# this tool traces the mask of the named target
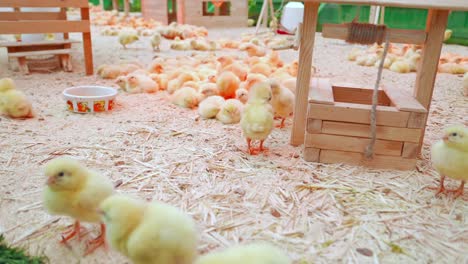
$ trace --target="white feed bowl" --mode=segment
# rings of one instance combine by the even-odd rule
[[[79,86],[75,87],[68,88],[63,91],[63,96],[67,104],[67,109],[70,111],[80,113],[87,113],[102,112],[112,110],[114,105],[116,96],[118,92],[115,88],[100,86]]]
[[[295,30],[299,23],[302,23],[303,19],[304,11],[304,6],[302,3],[298,2],[289,2],[284,6],[283,11],[281,18],[281,25],[286,29],[291,32]]]

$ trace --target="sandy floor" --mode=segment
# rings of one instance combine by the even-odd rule
[[[5,234],[8,241],[26,247],[33,254],[46,254],[53,263],[129,263],[116,252],[101,250],[90,256],[82,257],[84,244],[73,240],[71,249],[58,245],[59,232],[71,223],[70,219],[49,216],[41,206],[41,191],[44,185],[43,164],[58,155],[72,155],[116,181],[120,179],[125,183],[118,190],[150,200],[160,200],[180,207],[192,215],[197,223],[201,233],[200,251],[205,251],[243,241],[268,240],[284,248],[294,260],[303,260],[310,263],[468,263],[468,194],[454,201],[448,197],[436,198],[433,191],[426,188],[438,185],[438,176],[429,163],[429,146],[439,138],[441,129],[445,124],[458,123],[468,124],[468,99],[463,97],[461,76],[438,74],[422,157],[416,171],[381,171],[336,164],[326,165],[303,162],[301,148],[289,146],[290,120],[286,129],[274,131],[267,143],[271,150],[268,156],[250,156],[245,154],[245,144],[238,125],[226,126],[214,121],[198,120],[196,112],[175,107],[168,102],[164,93],[155,94],[119,95],[117,108],[111,113],[95,115],[80,115],[67,112],[60,94],[65,87],[83,84],[115,85],[110,81],[84,76],[81,45],[75,44],[73,56],[74,73],[58,72],[25,76],[6,69],[5,60],[1,63],[0,76],[14,77],[19,88],[27,93],[33,101],[38,118],[22,121],[0,117],[0,232]],[[317,36],[314,63],[320,76],[372,86],[378,69],[358,66],[344,59],[352,47],[339,40],[330,40]],[[148,63],[153,55],[148,42],[141,42],[124,51],[119,46],[115,38],[93,34],[94,66],[124,59]],[[383,83],[411,90],[416,74],[400,74],[384,71]],[[248,29],[210,30],[212,38],[228,35],[234,37]],[[444,50],[468,56],[468,47],[444,46]],[[298,57],[297,51],[283,51],[280,56],[288,62]],[[311,190],[302,190],[297,187],[305,184],[316,186]],[[168,50],[166,41],[162,54],[182,53]],[[459,182],[448,180],[448,187],[458,187]],[[95,236],[98,226],[88,225]],[[366,257],[362,252],[373,254]]]

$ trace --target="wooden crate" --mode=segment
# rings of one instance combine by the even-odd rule
[[[377,109],[377,127],[376,140],[373,159],[368,159],[364,157],[365,150],[370,141],[370,119],[373,89],[359,87],[352,84],[333,84],[327,79],[312,78],[309,98],[305,144],[304,158],[308,161],[327,163],[345,163],[385,169],[398,169],[403,170],[414,169],[419,152],[422,137],[424,133],[424,125],[427,113],[425,108],[411,96],[395,88],[385,87],[379,90],[379,101]]]

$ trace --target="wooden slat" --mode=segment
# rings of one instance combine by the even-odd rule
[[[307,132],[312,133],[321,133],[322,127],[322,120],[314,119],[308,119],[307,122]]]
[[[320,156],[319,161],[322,163],[342,163],[381,169],[409,170],[416,169],[416,159],[408,159],[400,157],[393,156],[375,155],[372,159],[368,159],[361,153],[356,153],[343,151],[325,150],[320,150]]]
[[[89,7],[88,1],[86,0],[0,0],[0,7],[78,7],[76,8],[83,7]]]
[[[403,90],[394,88],[395,87],[389,88],[391,87],[384,86],[383,88],[385,92],[390,99],[393,104],[395,105],[398,110],[403,111],[416,112],[425,113],[427,112],[425,108],[414,98],[409,94],[405,93]]]
[[[413,112],[412,114],[411,112],[408,120],[408,124],[407,127],[410,128],[425,128],[427,113],[421,113]]]
[[[389,36],[389,40],[394,43],[419,44],[424,44],[426,40],[426,34],[423,30],[392,29],[387,29]],[[322,31],[322,36],[326,38],[330,38],[346,40],[348,33],[348,26],[344,24],[324,24]]]
[[[48,20],[44,21],[0,21],[0,34],[22,34],[45,33],[45,32],[52,33],[77,32],[90,32],[90,25],[89,21],[59,21]]]
[[[0,43],[0,47],[14,47],[33,46],[50,46],[64,44],[78,43],[81,41],[75,40],[55,40],[49,41],[43,40],[45,41],[25,42],[2,42]]]
[[[416,159],[419,153],[419,143],[417,143],[405,142],[404,144],[402,153],[402,157]]]
[[[354,152],[364,153],[367,146],[369,145],[370,139],[366,138],[333,135],[323,134],[316,134],[308,133],[306,137],[305,147],[311,147],[321,149],[336,150]],[[392,156],[401,156],[403,146],[403,142],[394,141],[380,140],[376,140],[374,149],[374,153]]]
[[[58,12],[0,12],[0,20],[3,21],[10,21],[29,20],[61,20],[61,14]]]
[[[334,100],[332,87],[331,83],[329,79],[319,78],[312,78],[310,85],[309,98],[309,102],[334,105]]]
[[[335,102],[354,103],[361,104],[365,104],[372,105],[372,99],[373,89],[369,88],[346,87],[338,86],[333,86],[333,95]],[[378,105],[386,106],[390,106],[391,102],[383,90],[379,90],[378,95]]]
[[[307,115],[309,90],[313,52],[315,37],[315,30],[317,25],[318,15],[318,11],[320,3],[316,2],[317,3],[304,3],[304,14],[299,54],[299,66],[296,87],[295,106],[293,120],[293,126],[291,132],[291,145],[301,145],[304,141]]]
[[[50,55],[65,54],[69,54],[71,51],[71,49],[62,49],[58,50],[52,50],[34,51],[23,52],[9,53],[8,56],[11,57],[22,57],[31,56]]]
[[[424,9],[433,8],[449,10],[464,10],[468,11],[468,5],[466,1],[467,0],[406,0],[301,0],[306,3],[312,2],[331,3],[336,3],[358,5],[374,5],[395,7],[414,8],[420,8]]]
[[[89,30],[89,25],[88,27],[88,31],[82,33],[83,45],[84,56],[85,64],[85,69],[86,75],[92,75],[94,70],[93,63],[93,57],[92,44],[91,33]],[[90,18],[89,8],[81,8],[80,12],[82,20],[89,20]]]
[[[370,138],[370,125],[350,123],[339,122],[329,121],[323,121],[321,128],[321,133],[328,134],[350,136]],[[396,127],[382,126],[377,126],[376,131],[376,138],[386,140],[401,141],[419,143],[422,131],[421,129],[413,129]]]
[[[320,150],[315,148],[306,147],[305,149],[304,147],[304,160],[310,162],[319,162]]]
[[[26,46],[28,45],[23,46],[13,47],[7,47],[8,53],[19,52],[29,52],[33,51],[50,50],[69,49],[71,49],[71,44],[55,44],[57,45],[38,46]]]
[[[308,118],[335,121],[340,121],[353,123],[370,124],[371,105],[353,104],[335,102],[335,105],[327,105],[310,103],[309,105]],[[377,120],[377,125],[400,127],[407,127],[408,117],[409,119],[409,112],[400,112],[395,107],[379,106],[378,105],[376,118]]]

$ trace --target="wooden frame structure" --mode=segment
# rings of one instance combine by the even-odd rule
[[[212,27],[242,27],[247,25],[248,13],[248,0],[222,0],[226,3],[219,7],[215,5],[215,12],[212,14],[206,14],[203,9],[207,2],[212,2],[209,0],[142,0],[142,13],[145,18],[151,18],[166,24],[168,24],[175,21],[181,24],[191,24],[199,26]],[[175,14],[168,14],[168,1],[173,1],[173,6],[175,6]],[[229,3],[229,15],[223,15],[222,12]]]
[[[410,1],[392,0],[304,0],[304,19],[302,27],[294,117],[291,135],[291,145],[299,145],[305,143],[304,158],[309,161],[328,163],[347,163],[380,168],[403,169],[415,169],[416,157],[420,154],[427,120],[427,113],[430,107],[442,44],[449,13],[452,10],[468,10],[468,6],[465,0],[414,0]],[[368,160],[363,156],[370,137],[370,99],[371,90],[350,84],[331,84],[328,80],[318,79],[311,79],[311,69],[315,32],[318,16],[318,9],[321,2],[328,3],[386,6],[429,9],[425,30],[413,30],[391,29],[387,31],[390,42],[418,44],[422,45],[422,55],[418,67],[413,95],[408,95],[391,88],[384,88],[379,91],[381,97],[377,113],[377,140],[374,151],[374,159]],[[324,25],[322,36],[331,38],[346,39],[348,32],[347,25]]]
[[[0,0],[0,7],[6,7],[13,8],[15,12],[0,12],[0,34],[19,34],[52,33],[64,33],[64,40],[47,42],[46,41],[36,42],[29,42],[3,43],[2,46],[7,47],[10,57],[17,57],[23,71],[27,73],[26,56],[30,56],[51,54],[60,56],[62,65],[68,71],[71,66],[69,56],[71,45],[74,41],[68,40],[68,33],[73,32],[82,32],[85,66],[87,75],[93,75],[93,66],[92,47],[90,26],[89,5],[87,0],[43,0],[39,1],[31,0]],[[57,7],[61,8],[61,12],[22,12],[20,9],[25,7]],[[66,7],[80,8],[81,12],[81,20],[75,21],[68,20],[66,14]]]

